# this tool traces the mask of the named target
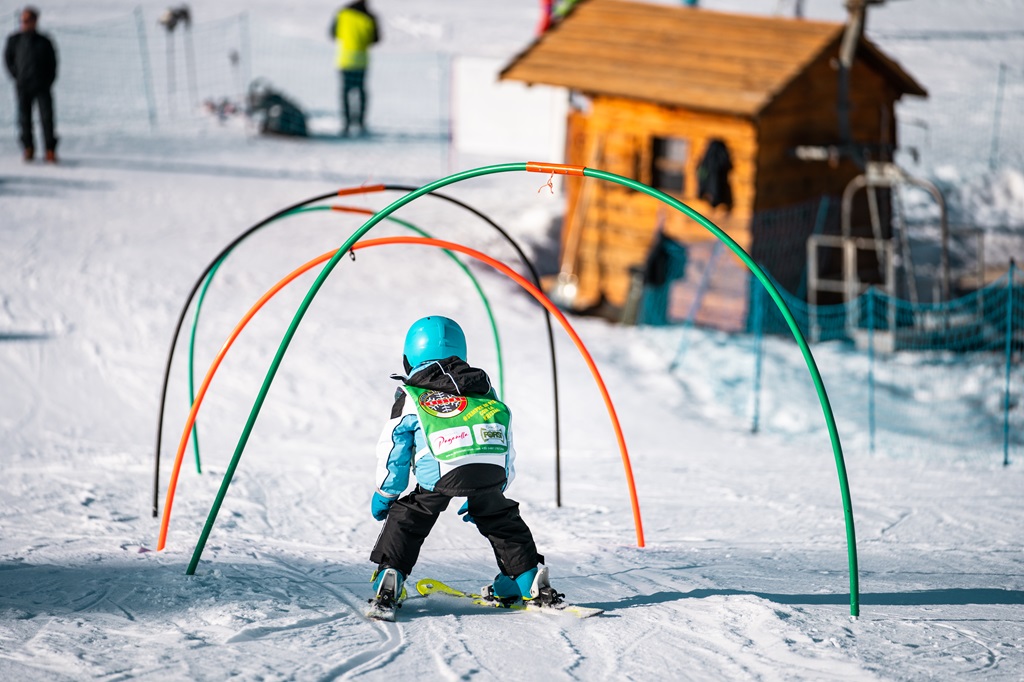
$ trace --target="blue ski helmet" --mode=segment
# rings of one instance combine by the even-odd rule
[[[406,336],[403,353],[407,372],[425,362],[456,356],[465,361],[467,357],[466,339],[462,329],[454,320],[441,316],[428,316],[418,320],[411,325]]]

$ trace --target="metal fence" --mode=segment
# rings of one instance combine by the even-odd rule
[[[43,30],[55,40],[60,58],[60,74],[55,89],[59,126],[81,128],[155,129],[209,114],[212,105],[243,104],[245,91],[253,79],[261,78],[290,98],[326,129],[336,124],[339,107],[338,76],[334,69],[334,47],[325,30],[309,36],[286,35],[278,28],[246,13],[226,19],[179,24],[170,32],[159,23],[156,15],[137,8],[132,14],[93,25],[60,25],[58,16],[49,18]],[[1001,167],[1024,168],[1024,32],[930,32],[881,32],[870,36],[908,68],[930,93],[927,99],[905,97],[898,105],[899,163],[915,172],[928,175],[949,164],[965,171]],[[377,49],[372,52],[368,84],[372,120],[379,129],[422,135],[447,135],[450,122],[450,56],[438,53],[398,53]],[[0,98],[0,124],[12,130],[16,117],[13,95]]]
[[[837,419],[852,451],[883,451],[893,456],[921,456],[995,464],[1019,461],[1024,449],[1024,277],[1014,263],[1003,278],[970,294],[948,302],[911,304],[873,288],[845,305],[813,306],[779,288],[804,337],[818,339],[814,352]],[[775,432],[821,428],[816,397],[809,388],[804,396],[792,390],[807,373],[788,325],[761,285],[750,277],[748,333],[734,337],[732,344],[749,344],[751,361],[745,370],[722,360],[723,371],[737,372],[724,383],[718,406],[735,419],[747,419],[752,431]],[[698,367],[714,364],[719,340],[684,329],[683,339],[670,369],[684,378]]]
[[[866,356],[864,380],[836,393],[847,414],[870,434],[870,447],[895,444],[911,424],[930,424],[936,449],[977,456],[1013,455],[1021,445],[1020,338],[1024,335],[1024,298],[1019,291],[1021,275],[1012,269],[1006,280],[942,307],[906,304],[873,291],[847,305],[815,310],[816,338],[833,340]],[[167,31],[139,8],[134,13],[99,25],[65,26],[49,21],[44,28],[57,44],[61,68],[55,91],[59,129],[112,131],[173,129],[229,107],[243,108],[247,87],[258,77],[293,100],[314,120],[313,131],[337,131],[339,83],[334,66],[334,48],[325,31],[319,36],[289,36],[247,14],[212,22],[196,22]],[[878,42],[904,60],[929,91],[928,100],[905,99],[898,106],[900,164],[927,175],[947,164],[963,170],[1024,167],[1024,61],[1024,37],[939,34],[882,34]],[[380,130],[447,140],[450,123],[450,57],[437,53],[399,53],[376,50],[372,55],[368,79],[371,126]],[[777,232],[776,238],[761,241],[778,250],[801,253],[806,236],[826,230],[836,220],[837,200],[825,198],[822,203],[795,208],[785,215],[764,216],[760,230]],[[749,298],[756,366],[764,368],[762,336],[780,325],[754,287]],[[769,253],[754,254],[792,290],[800,293],[807,283],[801,268],[789,271]],[[691,249],[691,274],[705,291],[713,285],[717,252],[711,251],[702,262]],[[772,383],[758,371],[751,402],[755,427],[772,421],[759,393]],[[0,124],[14,133],[16,117],[13,95],[0,96]],[[801,299],[792,295],[789,302],[810,333],[811,315]],[[646,313],[651,322],[667,309],[668,289]],[[848,386],[850,377],[830,376],[827,365],[822,371],[829,386]],[[701,313],[699,292],[688,305],[687,323]],[[879,339],[890,339],[894,353],[877,353]],[[681,366],[691,354],[678,353]],[[934,40],[944,40],[943,49],[936,50]],[[984,440],[1000,433],[999,443]]]
[[[42,29],[55,43],[59,60],[59,75],[53,91],[60,130],[158,130],[188,124],[201,118],[244,108],[246,92],[256,78],[296,103],[314,122],[313,130],[337,132],[340,109],[339,76],[334,66],[334,45],[325,30],[316,36],[285,36],[274,26],[244,14],[217,21],[182,23],[167,31],[154,16],[137,9],[132,14],[100,24],[73,26],[50,21]],[[448,138],[450,57],[439,53],[399,53],[374,50],[367,76],[369,123],[379,131]],[[0,124],[12,132],[16,123],[14,95],[0,96]]]
[[[899,152],[896,160],[902,165],[930,175],[943,166],[954,166],[965,173],[1002,167],[1024,169],[1024,30],[1002,31],[918,31],[884,32],[871,35],[888,53],[894,55],[928,91],[928,98],[904,97],[897,106]]]

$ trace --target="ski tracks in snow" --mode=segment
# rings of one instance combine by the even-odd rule
[[[670,671],[673,679],[837,679],[862,680],[874,677],[827,637],[813,638],[806,633],[816,625],[794,616],[803,613],[798,607],[781,606],[757,594],[711,588],[697,572],[701,567],[686,564],[674,551],[647,553],[648,565],[629,568],[628,552],[614,558],[625,570],[607,572],[601,579],[601,593],[627,595],[617,602],[593,604],[607,609],[603,616],[585,622],[586,636],[580,669],[566,669],[566,679],[638,679],[648,670]],[[836,628],[828,628],[830,637],[841,636]],[[568,639],[575,634],[567,630],[562,634]]]
[[[351,679],[381,668],[400,655],[406,646],[406,641],[401,627],[396,623],[365,620],[367,626],[375,629],[379,635],[380,641],[378,646],[358,652],[332,667],[318,679],[324,682],[340,679]],[[366,605],[357,596],[346,590],[339,589],[309,572],[300,569],[279,557],[267,557],[286,572],[300,579],[311,583],[330,594],[361,618]],[[235,641],[242,637],[264,636],[283,629],[293,629],[321,625],[348,615],[339,613],[330,618],[314,619],[304,622],[295,623],[287,628],[257,628],[253,631],[244,631],[228,641]]]
[[[351,679],[378,670],[397,658],[406,646],[406,642],[401,627],[396,623],[380,622],[375,625],[381,631],[382,641],[378,648],[358,653],[336,667],[320,678],[321,682],[328,682],[338,679]]]

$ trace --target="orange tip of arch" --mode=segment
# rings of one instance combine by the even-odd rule
[[[528,162],[525,169],[529,172],[549,173],[559,175],[563,175],[584,176],[585,166],[539,162]]]
[[[337,191],[337,196],[343,196],[355,194],[360,194],[384,191],[387,187],[382,184],[377,184],[373,185],[365,185],[357,187],[343,188]]]

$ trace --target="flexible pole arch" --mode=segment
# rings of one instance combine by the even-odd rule
[[[742,247],[718,226],[690,207],[666,193],[634,180],[605,171],[577,166],[535,163],[526,165],[529,171],[582,176],[609,181],[643,193],[680,211],[709,231],[735,254],[761,283],[774,301],[787,323],[801,351],[815,387],[831,441],[840,487],[846,529],[850,578],[851,605],[850,610],[853,617],[859,616],[859,583],[855,528],[847,473],[837,426],[822,378],[806,340],[788,306],[773,281]]]
[[[245,424],[228,467],[228,471],[200,539],[200,544],[204,546],[213,522],[241,456],[277,371],[301,320],[316,294],[343,256],[364,234],[390,214],[419,197],[448,184],[475,177],[495,173],[526,169],[526,164],[502,164],[463,172],[435,181],[399,198],[370,218],[334,253],[316,278],[300,305],[287,329],[276,353]],[[202,550],[199,546],[186,573],[193,574]],[[166,531],[161,530],[161,546],[166,538]]]
[[[416,189],[405,185],[390,185],[379,184],[345,188],[312,197],[296,203],[269,216],[244,231],[228,244],[207,266],[194,283],[179,314],[165,364],[157,423],[152,492],[152,518],[159,517],[159,482],[162,436],[170,372],[178,339],[190,305],[209,274],[215,269],[225,256],[239,244],[260,229],[294,211],[319,201],[341,196],[349,196],[390,190],[405,191]],[[556,506],[561,506],[560,465],[560,403],[558,395],[557,372],[553,332],[549,313],[545,309],[545,314],[552,371],[552,383],[554,402],[554,420],[556,483]],[[505,230],[483,213],[463,202],[445,194],[432,191],[425,193],[471,212],[497,231],[512,247],[529,270],[536,286],[540,287],[540,279],[535,268],[518,244]]]
[[[428,245],[459,252],[484,262],[516,282],[556,317],[581,353],[597,384],[603,398],[616,435],[630,496],[638,546],[643,548],[644,540],[639,506],[632,469],[624,436],[615,408],[602,377],[591,355],[564,315],[538,288],[506,265],[480,252],[458,244],[436,239],[412,237],[390,237],[359,242],[351,246],[352,251],[377,246],[393,244]],[[193,575],[241,456],[241,450],[237,450],[228,467],[189,566],[188,574]],[[200,396],[194,403],[183,433],[171,481],[175,481],[183,456],[185,442],[211,378],[234,338],[252,315],[248,313],[215,360],[203,383]],[[162,550],[165,544],[173,497],[173,486],[168,492],[158,550]],[[286,277],[287,282],[338,253],[329,252],[310,261]],[[258,302],[259,307],[285,284],[279,283]]]
[[[500,337],[490,303],[479,282],[466,265],[459,260],[451,251],[445,251],[451,259],[467,276],[481,299],[488,317],[496,348],[499,384],[499,397],[504,394],[504,365]],[[198,298],[190,332],[188,352],[189,390],[189,406],[195,401],[194,376],[194,347],[197,327],[206,292],[214,275],[227,256],[224,257],[208,274]],[[303,207],[290,211],[288,215],[295,215],[300,213],[325,210],[373,216],[374,211],[363,208],[327,205]],[[390,215],[388,220],[404,227],[424,237],[433,237],[428,232],[409,222]],[[198,441],[198,420],[192,426],[192,441],[197,472],[200,472],[200,455]]]
[[[603,179],[644,193],[680,211],[709,231],[733,251],[766,288],[786,321],[800,348],[815,386],[830,436],[843,500],[850,572],[851,616],[859,616],[859,587],[854,526],[848,480],[834,416],[819,372],[808,345],[792,314],[775,285],[763,270],[736,242],[717,226],[692,208],[665,193],[634,180],[605,171],[572,165],[531,162],[493,165],[462,171],[429,183],[393,202],[373,216],[344,243],[322,269],[294,315],[268,371],[240,437],[230,467],[236,466],[260,411],[274,377],[303,316],[322,285],[343,255],[360,238],[388,215],[416,199],[441,187],[468,179],[499,173],[522,171],[556,175],[571,175]],[[193,573],[198,559],[195,555],[188,572]],[[208,536],[211,524],[209,520],[202,541]]]
[[[207,266],[194,283],[179,314],[166,360],[162,382],[160,405],[157,422],[153,491],[152,514],[155,519],[158,515],[159,473],[162,436],[164,417],[171,366],[178,339],[191,302],[211,271],[215,269],[226,255],[253,233],[295,209],[323,200],[346,194],[346,189],[315,196],[294,204],[272,214],[244,231],[228,244]],[[373,188],[367,191],[378,191]]]
[[[500,337],[490,304],[479,282],[468,267],[450,251],[444,252],[460,267],[470,279],[481,298],[485,307],[495,342],[498,370],[499,398],[505,395],[505,378],[504,363]],[[334,205],[328,207],[324,207],[336,212],[348,213],[366,216],[371,216],[376,212],[365,208]],[[407,221],[391,216],[390,220],[426,238],[434,238],[431,234]],[[310,207],[302,210],[315,210],[321,207]]]
[[[189,337],[188,358],[188,376],[189,404],[194,403],[195,395],[194,370],[194,350],[197,330],[201,309],[210,285],[219,267],[223,264],[225,259],[221,259],[209,272],[205,278],[198,296],[194,313]],[[192,429],[192,441],[197,474],[202,474],[201,466],[198,425],[196,422]],[[154,480],[158,483],[159,475],[159,453],[157,453],[156,469]],[[153,491],[156,495],[156,487]]]
[[[279,291],[289,283],[315,266],[329,259],[336,252],[332,251],[311,260],[294,270],[268,290],[247,312],[233,330],[215,357],[202,382],[190,409],[185,429],[180,439],[168,487],[157,547],[158,551],[164,550],[177,483],[190,432],[213,377],[231,346],[252,317]]]
[[[561,494],[560,419],[560,408],[554,335],[551,313],[545,307],[544,316],[548,340],[552,377],[555,454],[555,495],[556,507],[562,507]],[[532,262],[526,255],[516,241],[501,227],[488,216],[469,205],[449,195],[433,190],[427,194],[457,206],[473,214],[488,224],[503,236],[508,244],[515,250],[519,258],[529,270],[533,284],[541,289],[540,277]],[[411,192],[418,191],[418,187],[409,185],[385,184],[384,189]]]

